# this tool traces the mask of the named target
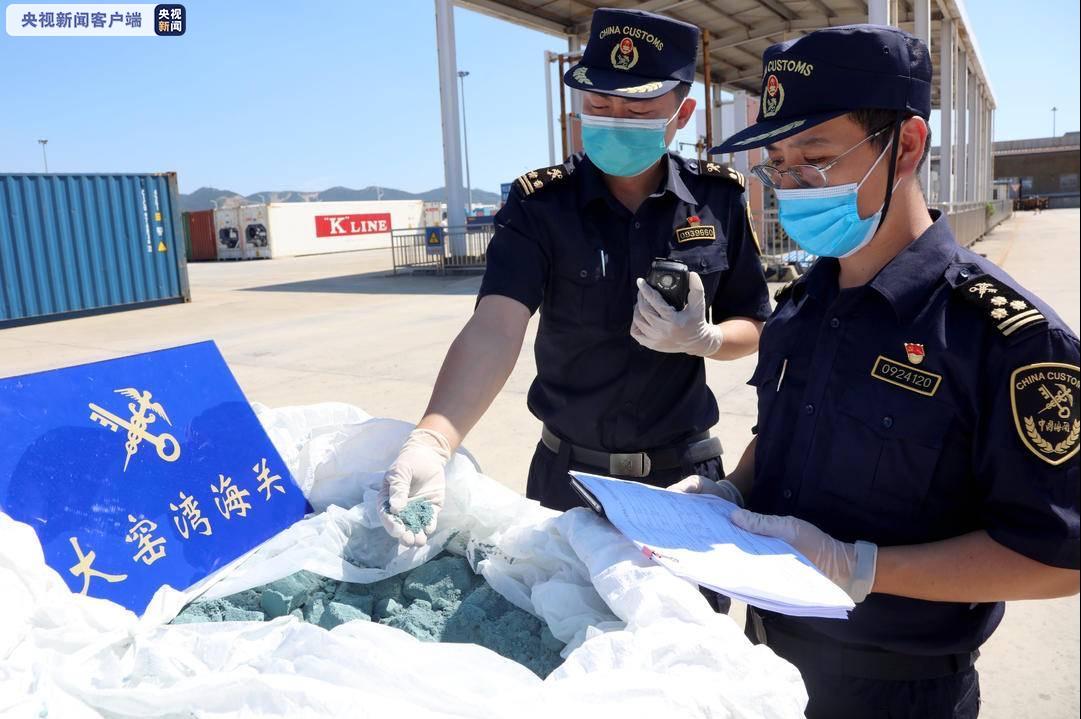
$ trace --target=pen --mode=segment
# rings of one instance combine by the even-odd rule
[[[648,559],[655,560],[661,559],[678,563],[679,559],[672,557],[664,556],[644,544],[641,551]]]
[[[781,388],[787,367],[788,360],[786,357],[783,362],[781,372],[777,384],[776,388],[776,392],[779,392]]]

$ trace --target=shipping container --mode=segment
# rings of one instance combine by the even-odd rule
[[[175,172],[137,175],[75,174],[0,174],[0,327],[77,315],[190,300],[190,296]]]
[[[187,234],[190,239],[190,248],[189,259],[196,261],[216,260],[217,256],[217,244],[213,210],[204,210],[185,213],[187,219],[186,228]]]
[[[425,209],[422,200],[400,201],[362,201],[274,203],[217,209],[214,214],[219,259],[239,259],[272,258],[343,252],[368,249],[391,248],[391,230],[424,228]]]
[[[189,222],[190,212],[182,212],[182,219],[181,224],[183,233],[185,252],[185,257],[188,262],[192,262],[192,249],[189,226]]]
[[[222,208],[213,210],[216,246],[216,258],[221,260],[244,259],[244,250],[240,230],[239,208]]]
[[[263,204],[241,206],[239,209],[240,215],[239,225],[246,259],[268,259],[272,256],[269,244],[269,220],[268,205]]]

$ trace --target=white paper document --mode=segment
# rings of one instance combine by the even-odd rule
[[[753,534],[734,525],[728,517],[737,506],[715,496],[678,493],[637,483],[578,472],[570,473],[594,498],[611,524],[657,562],[679,576],[761,609],[796,616],[846,619],[854,604],[849,596],[783,540]]]

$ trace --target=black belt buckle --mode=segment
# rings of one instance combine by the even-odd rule
[[[609,455],[609,471],[611,475],[641,478],[648,477],[651,472],[651,461],[648,454],[644,452],[636,453],[613,453]]]

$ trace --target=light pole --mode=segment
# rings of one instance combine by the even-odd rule
[[[1057,107],[1052,107],[1051,110],[1052,111],[1053,127],[1052,137],[1056,137],[1056,119]]]
[[[48,166],[47,161],[46,146],[49,140],[45,139],[39,139],[38,141],[42,148],[45,173],[48,174]]]
[[[462,114],[464,145],[465,163],[466,179],[469,208],[468,206],[467,216],[472,215],[472,207],[473,201],[470,176],[469,163],[468,138],[468,134],[466,122],[466,108],[464,86],[464,78],[471,74],[467,71],[459,71],[457,73],[461,83],[462,107]]]

